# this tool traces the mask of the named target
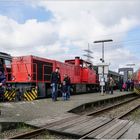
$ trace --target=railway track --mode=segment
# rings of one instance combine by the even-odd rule
[[[115,104],[101,109],[96,111],[91,112],[85,115],[90,116],[101,116],[101,115],[106,117],[107,115],[107,117],[116,118],[120,119],[127,115],[139,107],[140,107],[140,99],[139,97],[135,97],[126,101],[124,101],[120,103]],[[119,113],[118,111],[119,109]]]
[[[112,105],[103,109],[98,110],[93,112],[91,112],[88,114],[85,115],[91,116],[95,116],[102,115],[102,117],[105,112],[107,113],[107,112],[111,113],[111,110],[114,110],[115,113],[117,109],[123,107],[121,106],[126,106],[124,107],[129,109],[125,110],[121,111],[122,112],[118,114],[120,115],[113,115],[112,119],[108,122],[106,123],[110,123],[112,120],[119,119],[120,119],[127,115],[139,107],[140,107],[140,99],[137,97],[134,98],[130,99],[126,101],[124,101],[120,103],[118,103],[114,105]],[[13,137],[7,138],[10,139],[24,139],[35,138],[35,137],[40,135],[44,133],[45,133],[45,130],[46,132],[48,127],[49,129],[49,127],[54,125],[52,124],[54,123],[50,124],[41,128],[28,132],[21,134],[17,135]],[[84,139],[88,137],[92,132],[93,131],[91,131],[84,135],[85,136],[80,137],[80,139]],[[78,121],[78,117],[72,117],[67,119],[68,121],[72,121],[73,119],[77,119]],[[59,124],[58,125],[63,122],[63,123],[67,120],[63,119],[65,120],[62,120],[55,124],[55,125]],[[77,120],[77,125],[79,124]],[[132,125],[131,123],[130,125]]]
[[[10,137],[7,139],[28,139],[33,138],[44,133],[46,131],[46,127],[42,127],[44,128],[41,128],[27,132],[21,134],[15,135],[17,136]]]
[[[121,119],[138,108],[140,107],[140,100],[137,96],[136,98],[130,99],[130,100],[119,103],[105,108],[97,111],[95,111],[86,115],[90,116],[97,115],[98,115],[105,112],[106,111],[108,111],[114,108],[116,108],[120,106],[125,104],[126,105],[127,105],[128,110],[121,112],[118,116],[114,117],[112,117],[113,120],[117,119]],[[84,139],[88,138],[89,134],[90,136],[93,131],[92,131],[88,133],[80,138],[80,139]],[[133,104],[136,100],[136,103],[133,105],[129,108],[129,107],[128,105],[129,103]]]

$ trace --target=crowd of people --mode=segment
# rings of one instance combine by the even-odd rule
[[[113,78],[112,77],[108,77],[105,87],[105,90],[107,94],[110,94],[108,93],[113,94],[113,90],[116,85],[117,87],[120,91],[120,92],[125,91],[133,91],[134,87],[134,81],[130,79],[129,79],[125,82],[124,83],[123,78],[120,77],[118,82],[116,84]]]
[[[59,71],[59,70],[58,66],[55,71],[52,73],[51,78],[52,95],[52,99],[53,101],[57,101],[58,91],[58,89],[61,89],[62,97],[63,101],[68,100],[70,99],[70,92],[71,82],[70,77],[66,74],[65,73],[64,78],[62,84],[61,83],[61,79]],[[124,83],[123,78],[120,77],[119,81],[117,82],[119,83],[115,83],[114,79],[111,76],[107,78],[107,83],[106,81],[104,92],[105,90],[106,94],[113,94],[114,87],[118,86],[116,87],[121,91],[119,92],[124,91],[132,91],[134,87],[134,83],[133,80],[129,79],[125,82]]]
[[[119,80],[119,90],[122,91],[133,91],[134,87],[134,81],[130,79],[128,79],[125,83],[121,77]]]

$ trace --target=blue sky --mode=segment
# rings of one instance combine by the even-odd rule
[[[45,10],[45,8],[41,7],[34,7],[26,3],[18,1],[16,3],[16,1],[14,2],[0,1],[0,14],[6,16],[15,20],[19,23],[25,23],[26,20],[33,19],[38,19],[36,20],[41,22],[43,21],[47,21],[51,19],[52,17],[53,19],[53,15],[50,10]]]
[[[13,55],[25,55],[33,53],[36,55],[50,58],[55,59],[62,61],[79,55],[83,58],[84,51],[82,50],[87,49],[89,43],[94,46],[93,41],[101,38],[104,39],[112,38],[114,42],[121,42],[121,46],[107,49],[105,50],[106,56],[106,61],[112,64],[112,69],[116,69],[116,67],[123,66],[131,62],[138,63],[140,59],[139,55],[140,49],[140,11],[139,4],[140,4],[138,0],[130,4],[129,2],[115,2],[115,3],[106,0],[101,2],[95,1],[78,1],[74,2],[68,1],[67,2],[61,1],[51,1],[47,2],[46,0],[38,0],[34,2],[30,3],[30,1],[18,0],[14,0],[14,2],[10,0],[0,0],[0,45],[2,46],[1,50],[9,53]],[[101,56],[101,46],[96,49],[92,49],[94,58],[93,62],[98,64]],[[112,43],[111,45],[117,45]]]
[[[127,48],[133,52],[137,53],[136,54],[140,52],[137,50],[140,50],[140,46],[139,48],[140,44],[140,26],[138,26],[133,29],[127,32],[126,38],[124,40],[124,44]]]

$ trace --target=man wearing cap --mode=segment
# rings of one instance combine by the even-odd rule
[[[58,87],[61,82],[61,79],[59,71],[59,67],[56,67],[55,71],[51,74],[51,80],[52,94],[52,99],[53,101],[57,101],[57,97]]]
[[[6,82],[6,77],[2,71],[0,71],[0,100],[3,101],[4,99],[3,97],[4,91],[3,85],[4,86]]]

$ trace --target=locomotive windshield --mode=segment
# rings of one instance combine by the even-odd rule
[[[4,60],[6,68],[11,68],[11,61],[6,59],[7,60]]]
[[[8,81],[12,80],[11,79],[11,66],[12,56],[6,53],[0,52],[0,72],[1,70],[4,74],[5,73],[6,76]]]
[[[0,71],[2,71],[3,73],[4,69],[3,64],[3,60],[4,59],[0,58]]]

